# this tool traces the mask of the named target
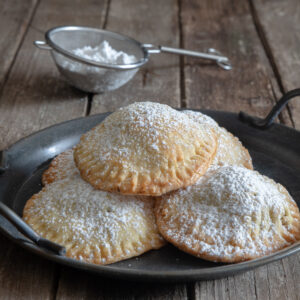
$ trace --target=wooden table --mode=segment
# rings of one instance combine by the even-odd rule
[[[75,118],[112,110],[135,101],[152,100],[178,107],[204,108],[237,112],[243,110],[258,116],[264,116],[285,91],[299,87],[300,69],[300,0],[252,0],[247,1],[229,0],[83,0],[0,0],[0,149],[7,147],[24,136],[56,123]],[[177,284],[152,284],[130,283],[110,280],[81,271],[58,265],[40,258],[16,246],[6,238],[0,236],[0,299],[93,299],[130,298],[167,299],[171,298],[190,299],[300,299],[300,253],[279,261],[243,274],[217,280]],[[71,87],[61,79],[48,52],[36,49],[31,42],[43,38],[44,31],[55,26],[72,24],[99,27],[126,34],[143,42],[200,50],[214,47],[231,58],[235,69],[229,72],[222,70],[210,62],[171,55],[157,55],[141,70],[130,83],[116,91],[100,95],[86,94]],[[279,122],[300,129],[300,103],[296,100],[280,115]]]

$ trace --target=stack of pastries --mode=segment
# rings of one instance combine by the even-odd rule
[[[149,102],[140,102],[122,108],[108,116],[104,121],[82,136],[79,143],[73,148],[56,156],[42,176],[43,189],[28,200],[24,209],[23,218],[39,235],[66,247],[68,257],[96,264],[108,264],[139,255],[151,249],[158,249],[169,242],[183,251],[203,259],[219,262],[238,262],[260,257],[281,249],[300,239],[300,212],[295,202],[283,186],[253,170],[252,161],[247,150],[236,137],[220,126],[211,118],[199,112],[189,111],[177,111],[166,105]]]

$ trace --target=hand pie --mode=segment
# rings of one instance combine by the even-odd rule
[[[42,182],[44,186],[53,182],[57,180],[63,179],[67,177],[71,178],[71,177],[79,175],[79,171],[76,167],[74,162],[73,153],[73,149],[70,149],[60,154],[53,159],[48,169],[43,173],[42,178]]]
[[[288,246],[296,241],[300,240],[300,216],[298,207],[285,188],[271,179],[256,172],[242,167],[234,166],[223,166],[218,168],[213,168],[202,177],[196,185],[163,196],[157,199],[155,211],[158,228],[165,239],[184,251],[203,259],[219,262],[238,262],[257,258],[271,253]]]
[[[219,126],[212,118],[202,113],[188,110],[184,111],[185,115],[186,114],[196,122],[200,124],[205,124],[215,129],[219,137],[218,142],[218,147],[216,155],[212,163],[214,165],[222,165],[226,164],[242,166],[249,169],[253,169],[252,160],[247,149],[241,143],[238,138],[233,135],[224,128]]]
[[[159,195],[183,187],[191,185],[197,181],[206,171],[213,159],[217,148],[217,138],[213,128],[204,125],[200,125],[184,114],[166,105],[149,102],[140,102],[122,108],[108,116],[103,122],[82,136],[79,144],[75,147],[74,156],[76,164],[83,178],[98,189],[117,192],[124,194]]]
[[[24,220],[41,236],[66,247],[68,257],[96,264],[108,264],[139,255],[149,250],[161,248],[165,243],[156,226],[153,208],[155,200],[143,197],[127,196],[96,190],[78,175],[48,183],[41,191],[30,198],[26,204],[23,213]]]

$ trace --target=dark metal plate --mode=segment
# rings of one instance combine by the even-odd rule
[[[208,262],[186,254],[169,245],[157,251],[151,251],[139,257],[106,266],[101,266],[85,263],[53,254],[34,245],[21,235],[0,215],[0,231],[20,245],[44,257],[63,264],[95,272],[107,276],[118,278],[141,280],[185,281],[217,278],[234,274],[277,260],[300,250],[299,243],[276,253],[262,258],[237,264],[224,264]],[[103,120],[109,114],[100,114],[85,118],[81,118],[53,126],[23,139],[6,151],[6,161],[8,168],[0,177],[0,200],[9,206],[20,215],[27,199],[41,189],[41,174],[47,167],[53,157],[76,144],[82,134]],[[253,159],[255,169],[287,187],[287,188],[300,207],[300,132],[277,124],[265,131],[251,127],[239,121],[237,114],[212,111],[202,111],[212,117],[221,125],[238,137],[248,149]]]

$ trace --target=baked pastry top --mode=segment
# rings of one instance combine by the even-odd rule
[[[218,136],[218,147],[216,155],[211,165],[222,165],[226,164],[242,166],[249,169],[253,169],[252,160],[250,155],[248,151],[242,144],[237,137],[236,137],[224,128],[219,126],[212,118],[206,115],[199,112],[187,110],[183,112],[186,114],[196,122],[200,124],[205,124],[214,128]]]
[[[207,115],[197,111],[189,110],[183,110],[182,112],[189,116],[192,119],[196,122],[202,124],[204,124],[217,128],[219,127],[218,123],[212,118]]]
[[[53,182],[57,180],[63,179],[67,177],[71,178],[71,177],[79,175],[79,171],[76,167],[74,162],[73,153],[73,149],[69,149],[64,152],[63,152],[58,155],[52,160],[48,169],[43,173],[42,178],[42,182],[44,186]]]
[[[196,123],[186,115],[166,105],[150,102],[140,102],[122,108],[108,116],[103,122],[82,136],[79,144],[75,147],[74,156],[76,164],[83,178],[98,189],[119,192],[123,194],[158,195],[195,183],[201,175],[205,173],[215,155],[217,147],[217,138],[213,128]]]
[[[204,259],[219,262],[239,262],[263,256],[281,249],[300,239],[300,216],[298,207],[285,188],[271,179],[256,172],[242,167],[228,165],[220,167],[211,168],[195,185],[171,193],[158,198],[155,209],[157,224],[161,233],[165,239],[184,251]]]
[[[155,221],[153,206],[155,200],[139,196],[126,196],[97,190],[78,176],[67,177],[48,184],[38,193],[33,196],[27,201],[23,213],[24,220],[39,234],[45,238],[65,246],[67,251],[66,256],[87,262],[98,264],[108,264],[139,255],[149,250],[161,248],[165,243],[158,231]]]

